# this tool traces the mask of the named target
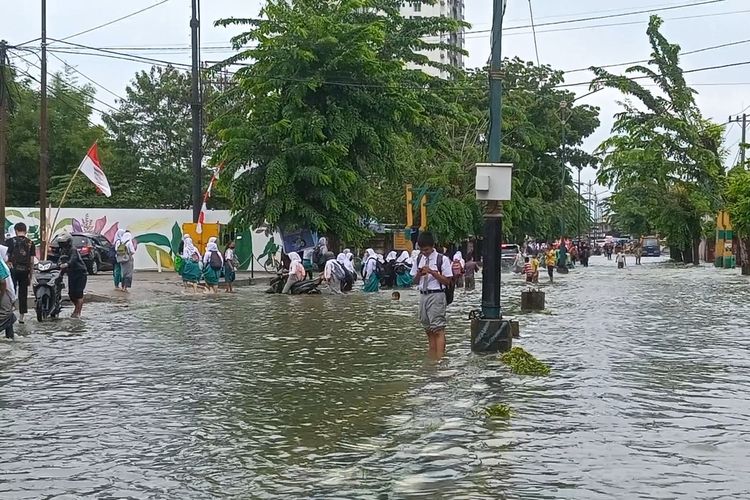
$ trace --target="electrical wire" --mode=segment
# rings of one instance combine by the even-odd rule
[[[161,5],[168,2],[170,0],[162,0],[157,3],[146,7],[121,17],[104,23],[82,31],[69,35],[59,40],[60,41],[65,41],[97,30],[111,25],[121,21],[132,17],[152,9]]]
[[[90,92],[88,92],[83,88],[77,87],[73,85],[68,82],[64,82],[69,86],[78,91],[83,93],[89,97],[93,100],[110,108],[115,111],[119,111],[118,108],[98,98]],[[31,66],[35,67],[41,71],[41,66],[36,64],[22,56],[15,53],[16,56],[24,61]],[[58,58],[64,64],[68,67],[70,67],[66,62]],[[97,110],[99,113],[105,113],[101,110]],[[102,86],[95,82],[93,82],[100,86]],[[71,69],[76,69],[71,67]]]
[[[743,40],[730,42],[679,53],[680,56],[685,56],[728,47],[750,43],[750,39]],[[604,65],[598,65],[595,67],[604,68],[609,68],[634,65],[637,64],[649,63],[651,59],[643,59],[645,60],[640,60],[621,63],[617,63]],[[579,68],[568,70],[563,70],[564,73],[573,73],[577,72],[590,71],[591,66],[584,68]]]
[[[86,75],[79,70],[75,67],[71,65],[67,62],[53,53],[50,54],[50,55],[65,65],[65,67],[70,69],[78,74],[87,80],[94,85],[102,89],[122,101],[126,101],[127,99],[116,93],[112,91]]]
[[[641,25],[648,23],[648,20],[604,24],[583,26],[544,30],[538,30],[537,33],[552,33],[573,31],[577,31],[602,28]],[[750,12],[750,10],[738,10],[726,12],[710,14],[696,15],[667,18],[662,19],[665,21],[676,21],[696,19],[704,19],[709,17],[713,17],[746,13]],[[507,33],[503,35],[508,36],[527,35],[532,32],[520,32],[518,33]],[[469,39],[480,38],[484,38],[486,35],[480,37],[474,36],[470,36],[464,37]]]
[[[533,9],[532,4],[532,0],[528,0],[529,11],[533,37],[537,66],[541,66],[540,61],[538,43],[536,32],[536,28],[534,20]]]

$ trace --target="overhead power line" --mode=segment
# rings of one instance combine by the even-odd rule
[[[533,9],[532,4],[532,0],[528,0],[529,11],[530,17],[533,36],[535,52],[537,65],[540,66],[540,62],[538,42],[536,34],[536,29],[534,19]]]
[[[162,0],[157,3],[146,7],[121,17],[104,23],[82,31],[72,34],[60,39],[60,41],[63,41],[86,34],[111,25],[152,9],[161,5],[168,2],[170,0]]]
[[[744,39],[746,40],[735,41],[701,48],[689,51],[680,52],[679,56],[685,56],[728,47],[750,43],[750,39]],[[640,60],[627,62],[602,65],[594,65],[600,68],[608,68],[641,64],[650,62],[650,59]],[[591,66],[584,68],[579,68],[568,70],[564,70],[564,73],[572,73],[586,71],[590,70]]]

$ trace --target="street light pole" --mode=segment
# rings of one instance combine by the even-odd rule
[[[199,83],[199,29],[200,23],[198,18],[197,5],[198,0],[192,0],[192,15],[190,24],[191,30],[192,54],[191,95],[192,131],[192,165],[193,187],[192,191],[193,211],[193,222],[197,224],[202,206],[202,188],[201,183],[202,179],[202,153],[201,112],[202,108]]]
[[[484,263],[482,297],[482,309],[483,317],[490,319],[499,319],[502,315],[500,302],[501,288],[502,202],[492,201],[488,203],[484,221]],[[501,159],[502,127],[502,73],[501,69],[502,61],[502,29],[505,0],[494,0],[491,57],[489,74],[490,102],[489,163],[499,163]]]
[[[511,350],[513,332],[518,323],[503,318],[501,306],[501,258],[502,228],[502,201],[510,200],[512,185],[512,164],[501,164],[502,126],[502,57],[501,48],[502,26],[506,0],[494,0],[493,5],[492,46],[489,75],[490,103],[489,163],[476,165],[476,188],[477,199],[487,201],[487,207],[484,220],[483,268],[482,298],[481,311],[475,311],[470,315],[472,351],[477,352],[494,352]]]
[[[49,152],[48,107],[47,84],[47,44],[46,15],[47,11],[46,6],[46,0],[42,0],[41,5],[41,64],[40,87],[40,126],[39,130],[40,156],[39,181],[39,216],[40,224],[39,228],[41,245],[46,259],[48,246],[47,221],[47,200]]]

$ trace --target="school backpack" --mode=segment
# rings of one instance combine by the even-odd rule
[[[223,264],[222,259],[218,251],[211,251],[211,254],[209,258],[209,265],[212,270],[217,271],[221,270],[223,268]]]
[[[460,261],[453,261],[452,263],[452,267],[453,277],[457,277],[463,274],[464,271]]]
[[[12,253],[10,259],[10,261],[13,266],[14,271],[22,272],[26,272],[30,270],[33,256],[32,255],[32,243],[28,238],[22,237],[14,237],[13,240]]]
[[[116,262],[121,263],[128,262],[130,259],[130,253],[127,247],[126,243],[120,242],[116,248]]]
[[[339,281],[345,281],[346,277],[346,273],[343,267],[339,263],[334,261],[332,268],[332,274],[335,279]]]
[[[447,286],[441,284],[441,288],[442,288],[445,294],[446,300],[446,304],[449,305],[453,303],[455,295],[455,277],[450,278],[450,284]],[[436,264],[438,273],[442,274],[443,263],[445,256],[442,254],[438,254]],[[418,261],[418,269],[422,267],[422,261],[425,257],[422,255],[420,255]]]

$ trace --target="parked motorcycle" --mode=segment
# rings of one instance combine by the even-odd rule
[[[293,284],[290,291],[292,295],[319,294],[321,293],[318,288],[322,282],[319,278],[314,280],[307,280],[299,281]],[[281,274],[276,277],[271,279],[270,286],[266,293],[271,294],[281,294],[287,281],[287,274]]]
[[[33,292],[35,299],[35,309],[38,322],[41,322],[48,318],[57,318],[62,308],[62,291],[65,287],[63,279],[62,271],[59,264],[51,261],[40,261],[36,267],[36,272],[33,287]]]

